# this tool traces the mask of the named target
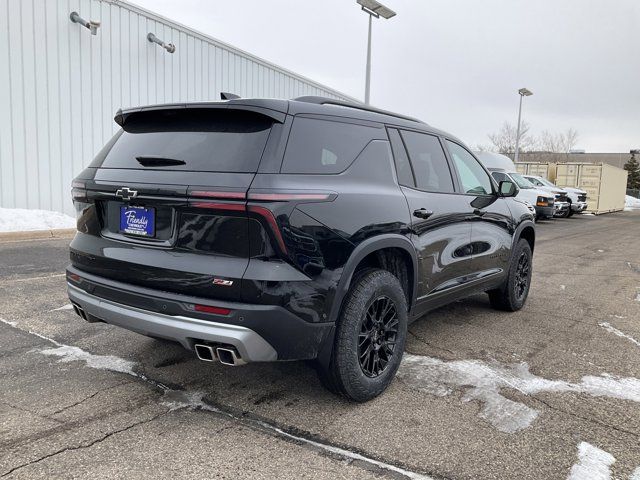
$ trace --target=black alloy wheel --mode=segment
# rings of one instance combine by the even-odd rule
[[[515,274],[514,291],[515,297],[517,301],[522,301],[527,292],[530,280],[530,270],[531,266],[528,252],[522,252],[518,260]]]
[[[376,298],[370,305],[361,322],[358,344],[358,355],[360,366],[367,377],[377,377],[386,369],[393,356],[397,340],[399,322],[397,308],[394,302],[387,296],[383,295]]]

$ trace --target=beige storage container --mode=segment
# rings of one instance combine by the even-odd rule
[[[598,214],[624,210],[627,176],[627,172],[623,169],[606,164],[576,163],[567,163],[565,164],[557,164],[555,184],[562,187],[574,187],[584,189],[587,193],[588,211]]]
[[[546,178],[552,181],[555,175],[555,164],[551,163],[527,162],[519,162],[515,164],[517,172],[523,174],[539,176]]]

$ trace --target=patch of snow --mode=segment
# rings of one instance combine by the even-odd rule
[[[447,396],[455,390],[465,390],[463,401],[480,401],[483,405],[479,415],[499,430],[508,433],[513,433],[528,427],[539,416],[539,411],[529,407],[523,403],[508,399],[500,393],[501,389],[513,388],[526,396],[546,392],[571,392],[629,400],[640,402],[640,379],[632,378],[619,378],[608,375],[599,376],[584,376],[579,384],[558,380],[549,380],[530,373],[528,364],[524,362],[505,366],[496,362],[489,364],[479,360],[444,361],[436,358],[405,354],[398,376],[406,384],[421,391],[438,396]]]
[[[0,322],[8,325],[13,327],[17,327],[17,323],[15,322],[6,320],[0,317]]]
[[[624,210],[627,211],[636,210],[640,209],[640,199],[627,195],[625,197],[625,206]]]
[[[597,252],[602,253],[604,253],[604,250],[600,249],[598,249]]]
[[[68,215],[58,212],[45,210],[15,209],[4,208],[0,207],[0,232],[43,230],[71,228],[76,228],[76,219]]]
[[[560,285],[560,289],[563,290],[567,289],[566,288],[566,286],[564,285]]]
[[[139,376],[132,370],[136,363],[111,355],[97,355],[89,353],[75,346],[62,345],[56,348],[46,349],[39,352],[45,355],[61,357],[59,362],[65,363],[75,361],[84,361],[88,367],[101,370],[106,370],[128,374],[134,376]]]
[[[630,341],[636,345],[636,346],[640,347],[640,341],[639,341],[632,337],[617,329],[607,322],[603,322],[598,324],[606,330],[618,336],[626,339]]]
[[[70,304],[67,304],[60,307],[50,310],[51,312],[56,311],[72,310],[73,308],[74,307]]]
[[[611,454],[592,445],[586,442],[581,442],[578,446],[578,462],[572,467],[566,480],[608,480],[612,477],[610,468],[616,460]]]
[[[612,315],[613,317],[618,319],[622,319],[626,318],[625,316],[617,315],[613,314],[615,315]]]
[[[640,467],[637,467],[631,475],[629,480],[640,480]]]

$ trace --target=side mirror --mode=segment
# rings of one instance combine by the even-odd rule
[[[502,197],[515,197],[519,191],[517,187],[514,182],[508,181],[501,181],[499,184],[499,195]]]

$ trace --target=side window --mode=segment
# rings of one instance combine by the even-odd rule
[[[507,181],[510,179],[504,173],[498,172],[492,172],[491,174],[498,184],[502,181]]]
[[[464,193],[479,195],[490,194],[493,190],[491,180],[485,171],[479,163],[466,149],[455,143],[447,140],[448,149],[454,161],[459,174]]]
[[[417,189],[433,192],[454,192],[453,182],[450,170],[442,147],[438,138],[432,135],[408,131],[402,131],[402,137],[405,142],[415,177]]]
[[[371,127],[362,125],[303,117],[297,117],[294,121],[290,133],[281,171],[282,173],[305,174],[337,174],[348,168],[358,155],[372,139],[387,139],[382,128]]]
[[[542,182],[541,183],[538,179],[531,177],[524,177],[532,183],[537,186],[544,186]]]
[[[388,132],[390,139],[394,158],[398,181],[400,185],[411,187],[415,187],[415,183],[412,169],[403,143],[399,133],[396,129],[389,129]]]

